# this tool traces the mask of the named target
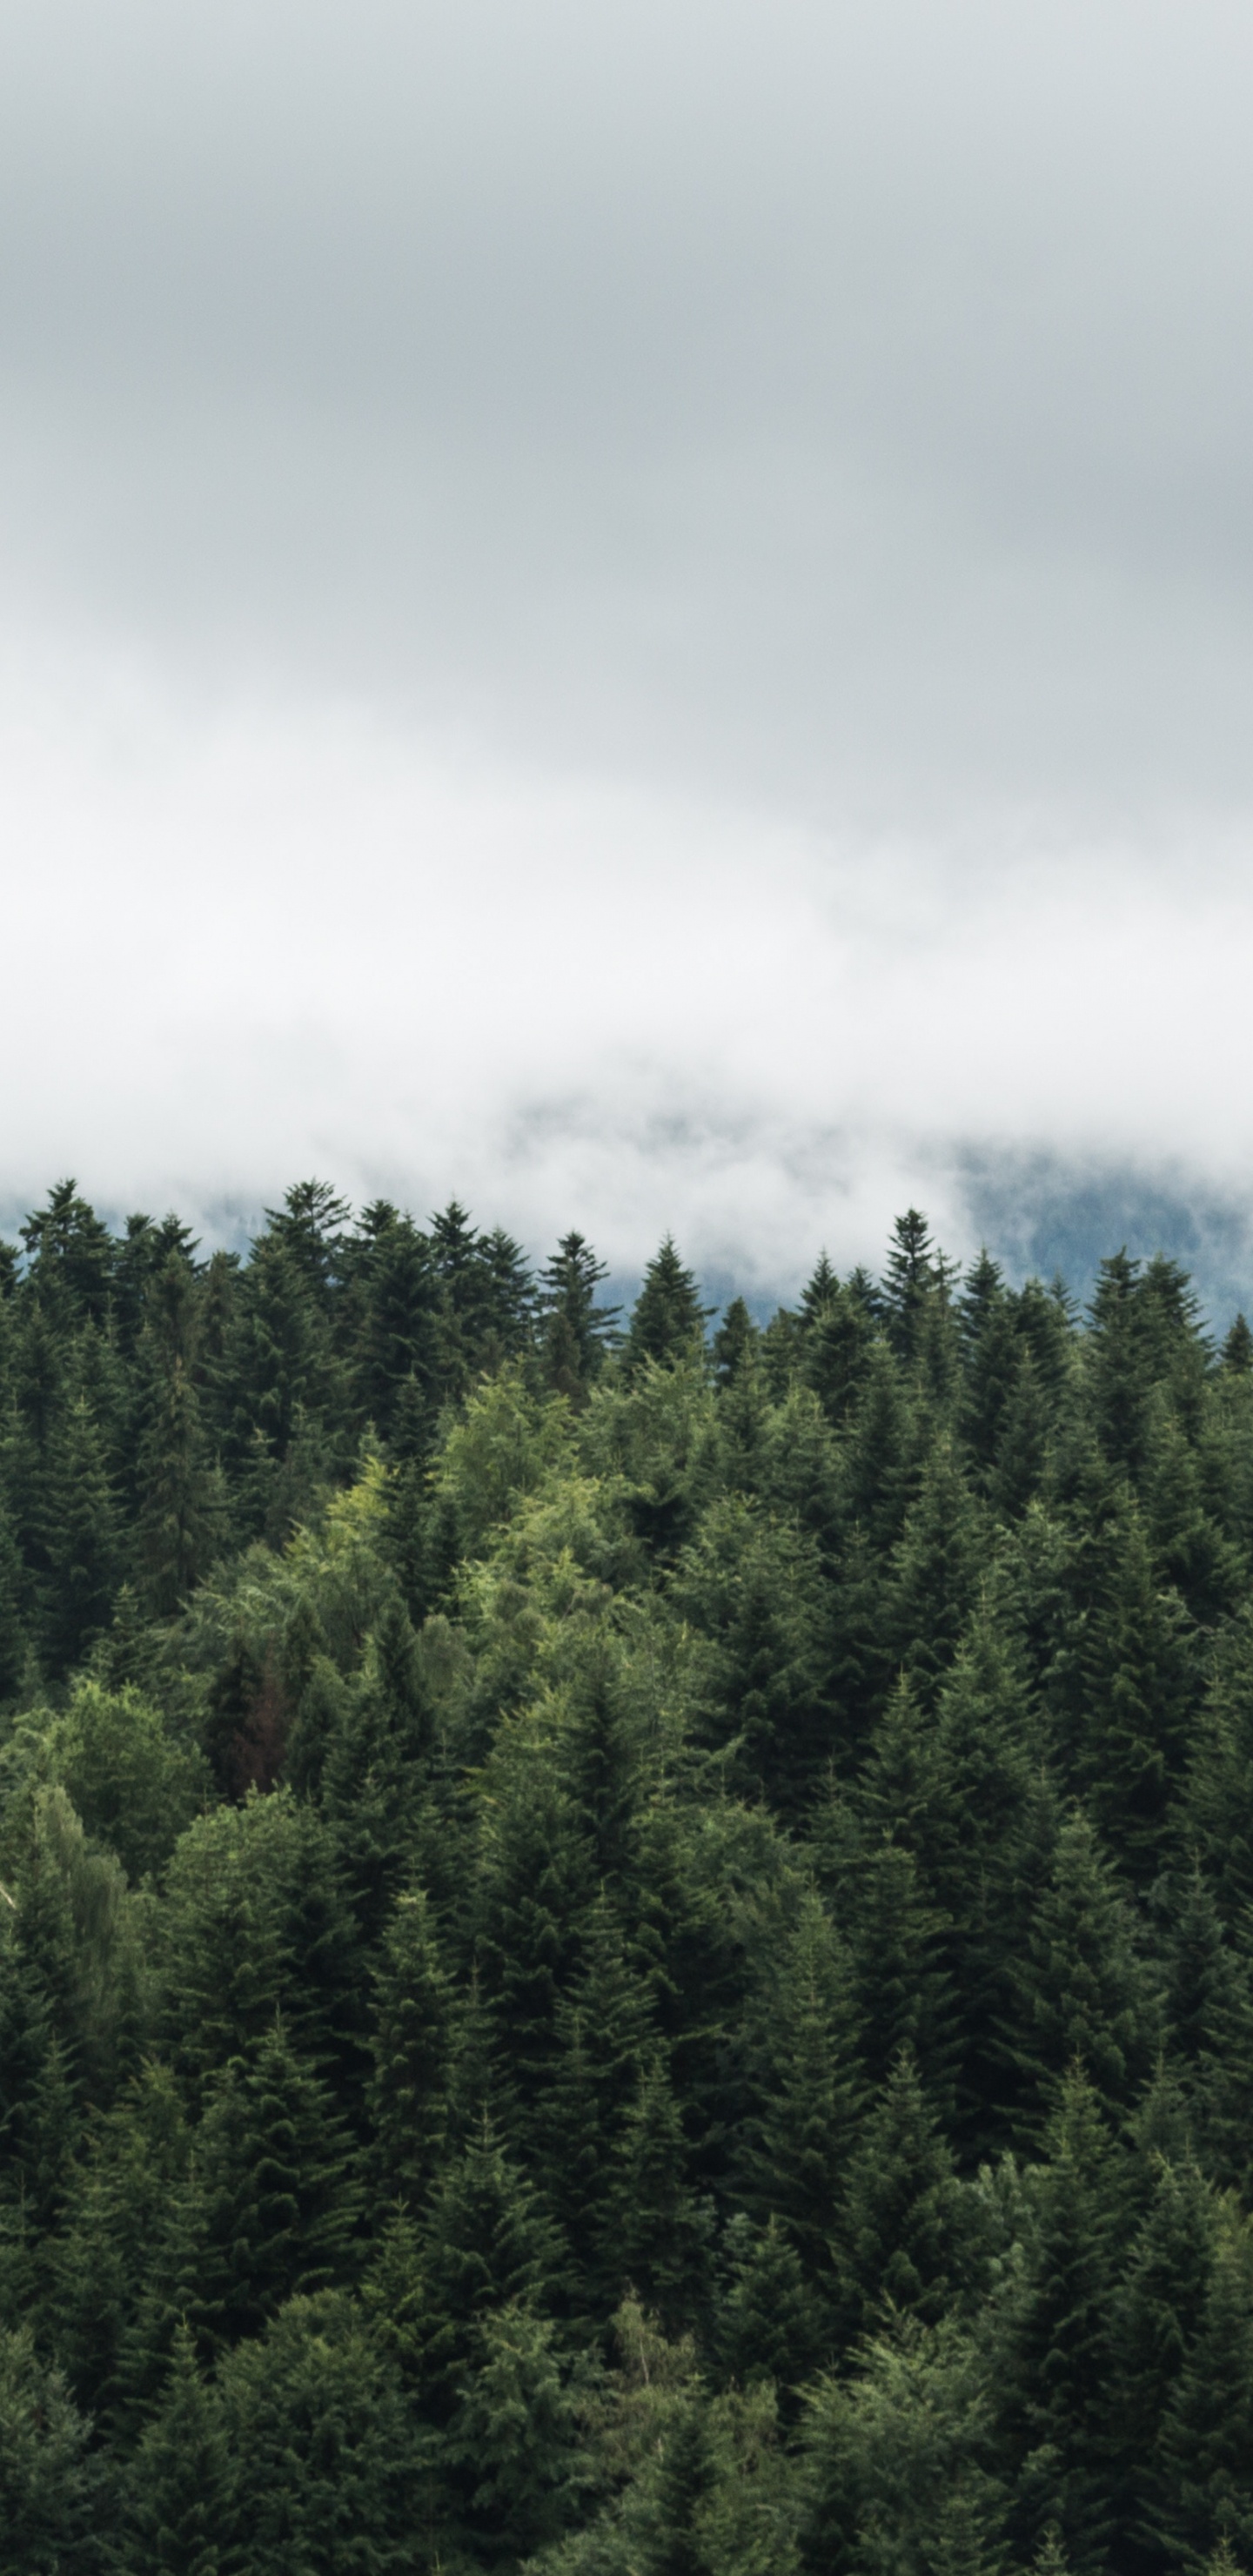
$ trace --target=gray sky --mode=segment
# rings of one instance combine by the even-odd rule
[[[308,1169],[424,1207],[454,1190],[540,1247],[577,1222],[627,1271],[669,1226],[711,1272],[787,1288],[824,1240],[839,1260],[876,1256],[894,1208],[919,1197],[962,1251],[985,1229],[1021,1262],[1139,1229],[1196,1254],[1221,1299],[1242,1280],[1253,1125],[1247,998],[1253,966],[1253,19],[1235,6],[945,0],[596,0],[213,0],[4,0],[0,8],[0,825],[6,900],[0,1198],[14,1206],[69,1168],[106,1204],[178,1202],[224,1224]]]

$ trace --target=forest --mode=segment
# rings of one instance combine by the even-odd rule
[[[1060,1283],[1013,1285],[987,1255],[956,1271],[913,1209],[894,1224],[880,1278],[819,1263],[796,1304],[763,1321],[738,1297],[715,1316],[669,1238],[628,1310],[605,1306],[603,1264],[576,1231],[538,1268],[454,1203],[424,1226],[382,1201],[355,1215],[321,1182],[295,1186],[244,1252],[203,1252],[178,1218],[107,1226],[67,1180],[0,1250],[0,2569],[13,2576],[897,2576],[1197,2576],[1253,2570],[1253,1333],[1210,1335],[1179,1265],[1113,1254],[1082,1309]]]

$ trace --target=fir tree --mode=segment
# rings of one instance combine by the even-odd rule
[[[681,1262],[671,1237],[667,1235],[647,1268],[640,1293],[633,1308],[624,1348],[624,1361],[628,1374],[635,1374],[649,1361],[665,1365],[687,1358],[702,1348],[705,1321],[713,1310],[702,1307],[694,1276]]]
[[[249,2059],[230,2063],[210,2094],[194,2147],[179,2303],[210,2353],[258,2329],[289,2297],[310,2295],[342,2279],[357,2218],[357,2196],[348,2135],[326,2083],[295,2051],[278,2017]]]
[[[384,1937],[381,1960],[375,1970],[374,2071],[369,2090],[369,2106],[374,2133],[376,2171],[392,2192],[417,2203],[437,2168],[448,2130],[451,2069],[455,2047],[456,2005],[424,1890],[416,1889],[399,1897]]]
[[[608,1271],[581,1234],[572,1231],[561,1239],[556,1253],[541,1272],[540,1328],[544,1370],[549,1385],[578,1402],[584,1401],[615,1338],[614,1323],[619,1309],[598,1305],[595,1292]]]
[[[854,2331],[868,2329],[888,2311],[912,2311],[934,2321],[949,2303],[960,2264],[962,2199],[950,2151],[933,2107],[926,2101],[912,2049],[907,2045],[899,2051],[849,2167],[839,2230],[848,2298],[848,2321]]]
[[[228,2466],[225,2430],[217,2397],[200,2372],[190,2331],[181,2323],[175,2334],[167,2382],[157,2412],[138,2442],[128,2486],[127,2534],[136,2561],[158,2576],[219,2576],[228,2492]]]

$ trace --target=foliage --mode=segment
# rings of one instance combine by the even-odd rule
[[[452,1203],[424,1227],[382,1200],[354,1218],[321,1182],[291,1190],[244,1257],[201,1252],[177,1218],[109,1230],[66,1181],[0,1265],[0,2560],[6,2570],[481,2576],[1235,2576],[1253,2564],[1253,1348],[1243,1324],[1213,1351],[1176,1266],[1111,1258],[1083,1318],[1059,1289],[1011,1284],[985,1255],[960,1279],[913,1209],[896,1223],[882,1280],[818,1264],[794,1307],[764,1321],[732,1299],[714,1332],[695,1277],[666,1238],[619,1333],[594,1249],[572,1230],[534,1277],[517,1245]]]

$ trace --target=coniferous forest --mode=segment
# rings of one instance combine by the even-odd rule
[[[629,1312],[607,1311],[595,1253],[572,1232],[540,1271],[454,1204],[423,1229],[383,1202],[356,1218],[318,1183],[293,1189],[244,1257],[201,1251],[175,1218],[109,1230],[66,1182],[0,1254],[0,2554],[4,2576],[391,2576],[1015,2576],[1253,2569],[1253,1338],[1241,1320],[1216,1347],[1176,1264],[1109,1258],[1083,1312],[1060,1285],[1012,1288],[986,1256],[956,1275],[914,1211],[897,1222],[881,1279],[818,1265],[798,1304],[761,1327],[740,1300],[715,1319],[668,1241]]]

